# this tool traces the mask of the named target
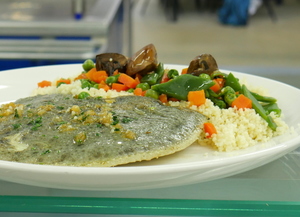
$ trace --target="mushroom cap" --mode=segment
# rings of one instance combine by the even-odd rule
[[[209,74],[209,75],[215,71],[218,70],[218,66],[216,61],[212,55],[204,53],[196,57],[191,61],[187,71],[188,74],[192,74],[198,76],[203,73]]]
[[[131,76],[136,75],[134,74],[139,74],[143,75],[147,73],[155,70],[157,66],[157,52],[155,47],[153,44],[149,44],[144,47],[135,53],[131,59],[129,60],[126,73]]]
[[[98,54],[96,57],[96,68],[98,71],[102,70],[106,71],[109,75],[109,76],[114,74],[112,73],[116,70],[118,70],[120,72],[125,73],[126,71],[128,60],[129,59],[125,56],[121,54],[117,53],[104,53],[102,54]]]

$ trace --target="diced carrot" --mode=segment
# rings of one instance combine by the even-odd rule
[[[140,84],[140,78],[136,76],[135,79],[135,81],[138,83],[136,84]]]
[[[102,83],[100,82],[105,81],[108,76],[107,75],[106,71],[94,71],[91,76],[91,80],[97,83]]]
[[[90,69],[87,73],[85,73],[88,79],[92,80],[92,74],[98,70],[95,68]]]
[[[137,79],[141,80],[143,76],[140,74],[135,74],[135,78],[139,78]]]
[[[62,79],[57,80],[56,85],[59,85],[61,83],[70,84],[71,82],[71,80],[70,79],[66,79],[60,78]]]
[[[224,84],[224,79],[222,78],[217,78],[213,80],[215,83],[211,88],[210,86],[210,89],[217,93],[218,92],[223,88]]]
[[[252,108],[252,100],[248,98],[242,94],[241,94],[232,102],[231,107],[236,107],[238,109]]]
[[[101,81],[105,81],[108,76],[106,72],[106,71],[101,70],[99,71],[98,72],[96,68],[93,68],[90,70],[86,73],[85,73],[87,78],[92,81],[97,82],[95,83],[100,83]]]
[[[105,89],[103,90],[107,91],[111,88],[103,81],[100,82],[98,87],[100,88],[98,89]]]
[[[225,79],[223,78],[217,78],[213,79],[218,83],[220,83],[218,84],[222,87],[220,88],[223,88],[225,83]]]
[[[211,138],[213,134],[217,134],[217,131],[214,125],[215,124],[209,123],[211,122],[207,122],[205,123],[204,124],[204,131],[206,135],[207,138]]]
[[[120,76],[118,78],[118,82],[122,83],[123,84],[129,88],[135,88],[137,85],[138,84],[136,80],[130,76],[124,73],[120,73]]]
[[[74,80],[87,79],[87,77],[86,73],[81,73],[81,74],[77,76]]]
[[[166,94],[163,94],[159,95],[159,100],[163,103],[167,103],[168,101],[167,95]]]
[[[52,85],[52,82],[45,80],[42,81],[38,83],[38,87],[42,88],[47,87]]]
[[[186,68],[182,69],[181,75],[182,74],[187,74],[188,68]]]
[[[128,87],[123,84],[117,83],[113,83],[111,89],[115,90],[119,92],[121,91],[125,91],[129,89]]]
[[[164,73],[162,78],[161,83],[165,83],[169,81],[170,80],[167,75],[167,73]]]
[[[119,72],[117,68],[113,73],[113,75],[115,75],[119,74]]]
[[[138,96],[142,96],[143,95],[143,91],[142,88],[136,88],[135,90],[134,88],[134,93],[133,91],[134,95]]]
[[[188,100],[190,103],[190,105],[194,105],[199,106],[205,103],[206,101],[205,93],[204,90],[201,90],[197,91],[190,91],[188,94]]]

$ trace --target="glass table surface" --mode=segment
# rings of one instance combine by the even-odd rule
[[[119,191],[92,191],[66,190],[46,188],[18,184],[4,181],[0,181],[0,214],[17,213],[50,213],[58,215],[69,213],[87,216],[92,214],[119,215],[148,215],[171,216],[300,216],[300,147],[294,151],[284,156],[277,160],[253,170],[229,177],[212,181],[189,185],[158,189],[141,190]]]

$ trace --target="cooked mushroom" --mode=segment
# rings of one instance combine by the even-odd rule
[[[136,75],[134,74],[139,74],[143,75],[149,72],[154,71],[157,66],[157,53],[155,48],[153,44],[149,44],[141,49],[137,52],[136,52],[128,63],[126,73],[131,76]]]
[[[96,56],[96,68],[98,71],[103,70],[105,70],[109,75],[109,76],[114,74],[112,73],[116,70],[118,70],[120,72],[125,73],[126,71],[128,60],[128,58],[121,54],[117,53],[104,53]]]
[[[216,61],[212,55],[208,54],[202,54],[198,56],[193,60],[191,61],[187,71],[188,74],[192,74],[197,76],[203,73],[210,74],[218,69],[218,65],[217,65]]]

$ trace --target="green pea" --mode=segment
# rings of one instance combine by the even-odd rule
[[[106,84],[108,84],[110,87],[113,83],[117,83],[119,75],[114,75],[116,76],[111,76],[107,77],[106,82],[105,80]]]
[[[150,89],[150,85],[147,83],[139,83],[136,87],[136,88],[140,88],[144,91]]]
[[[85,60],[82,66],[83,69],[87,72],[91,69],[95,67],[94,61],[90,59],[86,59],[88,60]]]
[[[99,84],[94,84],[92,87],[96,89],[99,89]]]
[[[159,93],[156,91],[152,89],[147,89],[149,90],[146,90],[145,96],[148,97],[155,98],[153,99],[158,99],[159,97]]]
[[[127,92],[132,93],[135,91],[133,90],[135,89],[131,88],[127,90]]]
[[[83,79],[79,80],[81,81],[81,87],[82,89],[86,88],[90,89],[93,85],[88,79]]]
[[[172,69],[168,71],[167,76],[169,79],[173,79],[179,75],[178,71],[174,69]]]
[[[90,94],[86,92],[82,92],[80,93],[79,93],[77,98],[80,99],[85,99],[91,96],[90,95]]]

